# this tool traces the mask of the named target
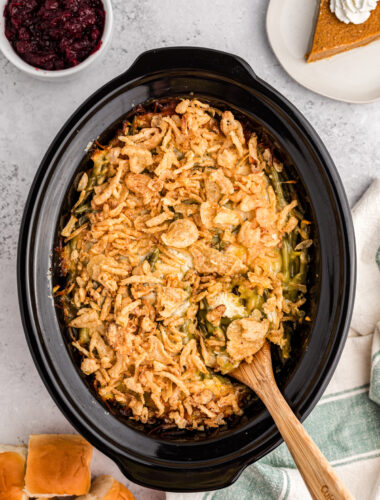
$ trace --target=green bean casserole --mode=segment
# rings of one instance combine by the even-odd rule
[[[231,416],[242,414],[250,391],[226,375],[244,360],[249,361],[267,340],[278,345],[284,359],[290,356],[290,335],[296,324],[309,320],[302,308],[305,302],[310,223],[305,218],[296,196],[295,181],[288,179],[272,145],[243,120],[238,121],[230,110],[222,111],[196,99],[184,99],[137,110],[107,146],[98,145],[92,149],[92,167],[80,176],[75,185],[78,195],[61,235],[60,268],[66,283],[53,289],[64,310],[65,321],[72,335],[72,345],[81,355],[81,371],[91,379],[99,396],[110,405],[115,405],[131,418],[149,424],[157,422],[178,428],[200,430],[225,424]]]

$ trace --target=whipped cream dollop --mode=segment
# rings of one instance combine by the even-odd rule
[[[337,17],[341,21],[347,24],[349,23],[358,24],[364,23],[370,16],[372,10],[376,9],[378,0],[330,0],[330,9]]]

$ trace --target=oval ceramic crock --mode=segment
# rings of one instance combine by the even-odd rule
[[[342,185],[333,162],[315,131],[297,109],[267,83],[258,78],[247,63],[238,57],[226,53],[202,48],[179,47],[154,50],[142,54],[127,71],[98,90],[76,111],[59,132],[45,156],[35,178],[24,212],[18,249],[18,285],[20,306],[26,337],[37,368],[52,397],[73,426],[95,446],[114,460],[128,478],[147,487],[172,491],[202,491],[226,487],[237,479],[246,466],[261,458],[281,443],[281,438],[270,416],[261,403],[256,400],[247,409],[244,416],[223,429],[209,433],[179,433],[172,435],[161,435],[110,412],[97,397],[78,368],[60,312],[55,306],[52,296],[54,276],[54,251],[73,180],[89,161],[88,143],[96,138],[105,141],[111,137],[127,113],[136,106],[151,100],[194,95],[222,107],[227,107],[246,117],[271,138],[291,173],[299,179],[298,186],[314,228],[313,237],[315,242],[308,275],[308,313],[312,320],[295,334],[292,360],[281,369],[277,366],[277,379],[286,399],[298,417],[303,420],[316,404],[332,375],[345,342],[352,310],[355,281],[355,260],[354,237],[350,212]]]

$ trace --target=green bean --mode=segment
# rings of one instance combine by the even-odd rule
[[[222,317],[220,323],[222,327],[228,327],[233,320],[232,318],[226,317]]]
[[[202,331],[206,336],[209,336],[215,333],[215,327],[208,321],[206,317],[209,310],[209,308],[206,300],[202,299],[200,303],[200,306],[197,313],[198,325]]]
[[[281,209],[283,208],[288,204],[284,196],[279,175],[276,169],[272,166],[271,165],[270,170],[271,175],[270,176],[272,183],[278,202],[279,206]]]
[[[102,167],[103,167],[105,158],[105,154],[104,153],[100,155],[97,155],[93,161],[93,167],[92,172],[95,177],[96,177],[101,173]]]
[[[291,337],[289,332],[285,331],[284,334],[285,339],[285,343],[282,349],[282,355],[285,360],[289,358],[290,357],[291,345]]]
[[[160,252],[158,248],[157,248],[153,250],[149,256],[148,254],[147,260],[150,264],[151,269],[152,273],[155,269],[155,266],[157,261],[159,257]]]
[[[199,376],[201,380],[208,379],[212,379],[214,377],[214,373],[208,368],[206,367],[208,371],[207,373],[201,372],[199,370],[198,375]]]
[[[88,193],[88,195],[93,188],[96,183],[96,175],[92,172],[89,177],[89,180],[87,185],[86,190]]]
[[[200,329],[207,338],[208,336],[208,332],[206,327],[203,322],[198,322],[199,327]]]
[[[297,274],[292,278],[292,282],[301,284],[305,282],[306,281],[307,269],[308,260],[307,257],[307,253],[306,249],[305,249],[300,252],[299,261],[299,270]]]
[[[87,328],[80,328],[79,333],[79,340],[81,344],[87,344],[90,340],[89,329]]]
[[[193,339],[195,338],[194,334],[190,333],[187,333],[187,334],[184,340],[183,341],[183,345],[185,345]]]
[[[127,389],[126,392],[133,396],[135,398],[139,401],[143,400],[142,399],[142,395],[130,389]]]
[[[218,233],[214,235],[211,241],[212,246],[216,249],[220,251],[221,251],[226,247],[227,243],[223,241],[222,241],[220,233]]]
[[[247,300],[246,308],[247,308],[249,315],[254,309],[258,309],[261,310],[262,307],[264,302],[263,297],[258,294],[254,292],[253,291]]]
[[[289,236],[290,236],[290,242],[293,249],[294,249],[296,245],[297,237],[298,236],[296,231],[294,229]]]
[[[188,333],[189,329],[189,320],[187,319],[179,328],[180,331],[184,333]]]
[[[83,204],[76,208],[74,212],[75,215],[82,214],[84,212],[89,212],[93,210],[91,210],[91,206],[88,202],[87,204]]]
[[[206,318],[204,321],[204,322],[206,329],[209,335],[210,335],[214,334],[215,328]]]
[[[294,252],[292,252],[292,257],[290,261],[289,270],[290,277],[292,280],[297,273],[298,269],[299,260],[298,258],[294,258]]]
[[[77,223],[77,227],[80,227],[81,226],[88,221],[88,217],[87,214],[82,215],[78,220]]]
[[[69,241],[70,250],[71,252],[76,249],[77,241],[77,236],[73,238]]]
[[[178,149],[174,147],[173,150],[178,160],[182,160],[185,157],[183,153],[181,153]]]
[[[222,317],[220,321],[220,326],[225,336],[228,327],[233,320],[232,318],[224,317]]]
[[[282,241],[281,253],[282,261],[282,273],[284,277],[284,281],[285,283],[289,282],[290,278],[290,262],[291,254],[292,250],[290,245],[288,235],[284,235]]]
[[[306,280],[307,272],[307,262],[308,264],[307,256],[307,252],[305,248],[302,252],[292,252],[299,257],[297,257],[299,267],[298,271],[295,275],[290,277],[285,287],[286,292],[286,296],[289,300],[296,301],[299,290],[299,288],[295,285],[300,284],[304,284]]]
[[[298,204],[300,203],[298,199],[298,198],[295,197],[295,200],[296,198],[298,203],[297,207],[299,208],[294,208],[292,211],[293,215],[300,220],[302,220],[304,217],[304,212],[303,208]]]

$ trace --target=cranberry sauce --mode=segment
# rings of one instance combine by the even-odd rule
[[[49,70],[59,70],[75,66],[81,62],[100,47],[105,21],[105,11],[101,0],[9,0],[4,10],[5,24],[5,34],[16,52],[24,61],[38,68]]]

